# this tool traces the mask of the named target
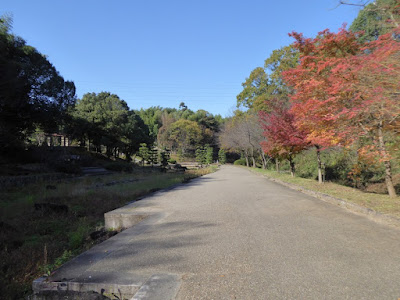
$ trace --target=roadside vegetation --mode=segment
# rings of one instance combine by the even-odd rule
[[[363,207],[371,209],[377,212],[394,216],[400,219],[400,199],[393,199],[389,197],[389,195],[366,192],[361,191],[361,190],[345,186],[332,182],[326,182],[320,185],[317,180],[298,177],[292,177],[289,172],[278,172],[274,170],[267,170],[258,168],[252,170],[265,176],[296,185],[312,191],[314,191],[329,195]],[[400,178],[396,178],[400,183]],[[381,188],[385,189],[384,184]]]

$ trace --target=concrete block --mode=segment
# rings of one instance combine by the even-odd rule
[[[105,228],[108,229],[126,229],[131,227],[135,225],[145,219],[149,215],[129,212],[125,212],[121,210],[115,210],[117,211],[112,211],[107,213],[106,212],[104,216],[105,220]]]

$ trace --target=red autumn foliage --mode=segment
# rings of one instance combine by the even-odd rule
[[[399,97],[400,67],[399,61],[400,53],[399,31],[394,31],[381,37],[376,41],[363,45],[357,41],[357,35],[342,28],[338,33],[333,33],[328,30],[323,31],[314,39],[304,38],[301,34],[295,33],[290,34],[296,39],[294,45],[301,53],[299,66],[284,73],[285,80],[295,91],[291,98],[292,106],[291,111],[296,117],[296,126],[300,129],[308,132],[307,139],[311,144],[327,147],[334,145],[348,145],[359,142],[361,138],[368,140],[367,144],[370,152],[385,166],[387,187],[391,196],[395,195],[391,177],[390,157],[387,147],[386,139],[399,131],[400,105]]]
[[[264,152],[270,156],[276,158],[281,158],[288,159],[291,165],[292,176],[294,173],[294,165],[293,160],[294,156],[303,150],[308,146],[308,142],[306,140],[306,134],[295,126],[295,117],[289,110],[282,107],[278,107],[269,113],[262,111],[259,112],[259,117],[263,130],[263,134],[266,140],[261,143]]]

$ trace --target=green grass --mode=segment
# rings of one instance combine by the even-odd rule
[[[0,256],[0,295],[6,299],[15,299],[24,298],[30,291],[32,280],[50,272],[72,257],[88,249],[97,242],[90,239],[90,233],[99,229],[104,225],[104,213],[122,206],[156,190],[167,188],[205,174],[215,171],[216,167],[197,170],[190,170],[183,173],[162,173],[152,168],[139,169],[129,174],[121,174],[93,177],[83,177],[60,182],[43,182],[0,191]],[[54,212],[35,210],[34,203],[49,203],[68,206],[68,212]],[[46,189],[49,184],[54,185],[57,189]]]
[[[361,206],[382,213],[391,215],[396,217],[400,217],[400,197],[395,198],[391,198],[387,195],[364,192],[360,190],[330,182],[327,182],[320,184],[315,180],[296,177],[291,177],[291,175],[283,173],[279,173],[275,171],[258,169],[251,169],[252,171],[289,183],[314,191],[326,194]]]

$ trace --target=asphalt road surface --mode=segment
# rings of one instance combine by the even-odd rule
[[[362,216],[355,215],[343,209],[269,181],[244,169],[225,165],[218,171],[166,192],[160,193],[138,202],[138,210],[161,214],[152,224],[143,229],[142,233],[130,237],[129,242],[89,268],[86,272],[108,272],[117,270],[121,274],[141,274],[148,277],[157,274],[173,274],[178,284],[174,295],[176,299],[355,299],[400,299],[400,230],[375,223]],[[148,299],[140,294],[134,299]],[[152,287],[157,289],[157,283]]]

